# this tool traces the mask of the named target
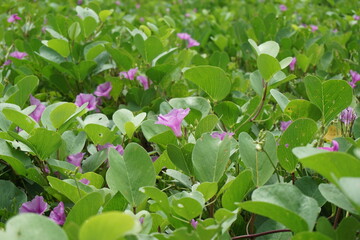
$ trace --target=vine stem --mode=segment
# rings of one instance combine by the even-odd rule
[[[238,236],[232,237],[232,240],[240,239],[253,238],[262,236],[266,235],[271,234],[282,232],[291,232],[291,230],[289,229],[281,229],[279,230],[273,230],[265,232],[255,234],[251,234]]]

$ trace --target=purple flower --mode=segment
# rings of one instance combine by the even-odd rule
[[[115,3],[116,5],[120,5],[122,3],[120,1],[116,1]]]
[[[355,16],[354,14],[353,19],[357,21],[360,20],[360,16],[356,15]]]
[[[78,181],[82,183],[86,185],[87,185],[91,182],[87,179],[85,178],[82,179]]]
[[[81,172],[82,171],[81,167],[81,163],[85,154],[86,153],[78,152],[80,153],[73,154],[68,156],[67,158],[67,162],[68,162],[72,164],[77,167],[79,167],[79,171]]]
[[[32,117],[36,122],[39,122],[41,118],[43,111],[44,113],[45,107],[41,102],[41,101],[37,99],[31,95],[30,96],[30,104],[36,106],[35,110],[28,116]]]
[[[77,3],[77,5],[79,5],[83,4],[83,0],[78,0]]]
[[[295,69],[295,65],[297,61],[296,57],[293,57],[291,63],[289,65],[291,71],[294,71]]]
[[[279,9],[282,11],[286,11],[287,9],[287,8],[284,4],[280,4],[282,5],[279,5]]]
[[[220,138],[218,139],[222,140],[226,137],[224,136],[232,136],[235,134],[232,132],[226,132],[218,133],[220,132],[215,132],[211,134],[211,137],[216,138]]]
[[[357,117],[357,116],[353,108],[349,107],[345,109],[341,112],[340,119],[345,125],[349,125],[353,122],[354,122]]]
[[[338,151],[339,149],[339,145],[337,141],[333,140],[332,143],[333,146],[331,147],[319,147],[319,149],[321,149],[333,152],[334,151]]]
[[[139,220],[140,224],[143,224],[144,222],[144,217],[140,217]]]
[[[136,9],[139,9],[141,6],[138,2],[136,5]]]
[[[193,219],[192,219],[190,223],[193,228],[196,229],[198,224],[198,221],[197,221]]]
[[[185,40],[189,40],[191,37],[192,36],[187,33],[178,33],[177,35],[180,39]]]
[[[11,60],[7,60],[3,63],[2,67],[5,66],[10,65],[12,61]]]
[[[191,38],[188,40],[188,43],[187,48],[190,48],[194,46],[198,46],[201,44],[195,40]]]
[[[98,85],[95,92],[94,93],[96,96],[101,97],[105,97],[109,99],[110,99],[110,93],[112,89],[112,87],[111,82],[105,82],[105,83]]]
[[[142,17],[140,17],[139,20],[140,22],[144,22],[146,20]]]
[[[338,32],[338,29],[334,28],[336,29],[332,29],[334,30],[331,32],[336,33]]]
[[[98,145],[97,148],[98,151],[100,151],[104,149],[113,148],[119,152],[119,154],[123,155],[124,154],[124,150],[122,146],[120,145],[114,146],[113,144],[107,143],[103,145]]]
[[[6,20],[10,23],[17,21],[22,19],[17,15],[19,14],[13,14]]]
[[[57,207],[54,208],[53,211],[50,212],[50,214],[49,218],[53,220],[53,221],[59,225],[63,225],[66,219],[65,210],[63,202],[60,202]]]
[[[158,121],[154,123],[159,124],[161,124],[170,127],[178,138],[179,137],[182,135],[181,128],[181,126],[183,119],[187,116],[190,111],[190,109],[188,108],[186,109],[176,109],[170,110],[172,111],[165,115],[160,114],[158,117]]]
[[[359,80],[360,82],[360,74],[355,71],[351,70],[350,69],[350,74],[352,78],[352,79],[349,83],[349,85],[353,88],[357,87],[356,86],[356,84]]]
[[[15,52],[10,53],[10,56],[21,60],[22,59],[27,56],[29,55],[25,52],[13,51]]]
[[[88,94],[80,93],[76,98],[75,105],[79,107],[86,103],[88,103],[88,105],[86,107],[89,111],[94,110],[96,109],[97,101],[96,97],[94,95],[90,94]]]
[[[138,70],[137,68],[133,68],[126,72],[127,71],[120,72],[120,76],[121,76],[130,80],[134,80],[136,74]]]
[[[318,26],[314,25],[310,25],[311,31],[314,32],[318,30]]]
[[[30,201],[23,203],[19,210],[20,213],[35,213],[41,215],[48,209],[48,204],[45,202],[43,197],[41,196],[35,196],[35,198],[31,201]]]
[[[143,85],[144,90],[150,89],[149,88],[149,84],[150,86],[148,78],[145,76],[137,76],[137,80]]]
[[[160,157],[158,156],[152,156],[151,158],[152,162],[154,162]]]
[[[185,16],[185,17],[189,18],[191,16],[190,13],[186,13]]]
[[[292,123],[291,119],[290,121],[281,121],[280,124],[280,129],[281,131],[285,131],[290,125]]]

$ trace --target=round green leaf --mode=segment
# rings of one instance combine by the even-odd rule
[[[69,45],[68,41],[61,39],[52,39],[47,42],[47,46],[52,49],[59,53],[60,55],[64,57],[68,57],[70,53]]]
[[[260,54],[257,59],[257,65],[262,77],[264,78],[264,80],[268,82],[274,75],[276,73],[281,70],[281,68],[280,64],[277,59],[267,54]]]
[[[216,101],[224,99],[229,93],[231,88],[231,83],[229,79],[221,68],[212,66],[196,66],[186,70],[184,74],[185,78],[189,80],[194,83],[206,92],[210,97]]]
[[[306,100],[301,99],[297,99],[289,102],[286,107],[284,111],[284,113],[288,115],[292,120],[295,120],[301,118],[310,118],[316,121],[320,119],[322,115],[321,112],[317,106]]]

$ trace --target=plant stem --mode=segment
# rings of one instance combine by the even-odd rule
[[[293,172],[291,173],[292,177],[292,183],[294,186],[295,182],[295,172]]]
[[[337,209],[333,225],[333,227],[335,230],[337,226],[341,215],[342,210],[341,208],[337,208]]]
[[[279,174],[276,167],[272,161],[269,155],[265,149],[264,148],[262,149],[263,151],[266,155],[274,169],[275,172],[279,183],[280,183],[280,179]]]
[[[231,238],[234,240],[238,239],[253,238],[266,235],[271,234],[283,232],[291,232],[291,230],[289,229],[281,229],[279,230],[273,230],[265,232],[254,234],[243,235],[234,237]]]
[[[209,213],[209,217],[212,218],[214,217],[214,205],[216,201],[216,198],[214,197],[213,196],[210,200],[210,204],[208,206]]]

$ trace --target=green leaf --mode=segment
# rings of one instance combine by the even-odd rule
[[[196,139],[200,137],[204,133],[210,132],[214,129],[217,124],[219,120],[217,116],[213,114],[211,114],[207,116],[200,120],[195,130],[195,137]]]
[[[190,221],[190,220],[195,218],[201,214],[203,209],[204,205],[205,202],[201,193],[197,192],[188,193],[186,192],[182,192],[179,194],[174,194],[171,203],[171,207],[174,212],[184,218]]]
[[[296,187],[290,184],[275,184],[271,185],[263,186],[254,191],[252,195],[252,201],[250,201],[239,203],[239,207],[256,214],[262,215],[281,223],[292,230],[293,232],[298,233],[304,231],[311,231],[315,225],[316,219],[321,209],[313,198],[303,195],[301,191]]]
[[[203,194],[205,201],[207,201],[211,199],[217,192],[218,188],[218,184],[215,182],[204,182],[202,183],[196,187],[196,191],[201,192]]]
[[[275,58],[278,55],[280,48],[278,43],[274,41],[268,41],[258,46],[257,46],[256,42],[252,39],[248,39],[248,41],[255,50],[257,54],[258,55],[262,54],[266,54],[271,56]]]
[[[281,93],[278,90],[272,89],[270,91],[271,94],[275,99],[279,105],[282,110],[283,111],[284,111],[289,102],[290,102],[286,96]]]
[[[7,108],[8,109],[3,109],[2,111],[6,118],[14,123],[22,129],[29,133],[34,129],[39,127],[39,126],[36,121],[32,118],[26,115],[21,112],[17,111],[13,109]]]
[[[280,62],[281,69],[283,69],[290,65],[291,62],[293,58],[292,57],[289,57],[285,58],[282,60]]]
[[[21,204],[27,201],[27,197],[25,193],[21,190],[16,187],[11,181],[1,180],[0,181],[0,192],[3,192],[0,196],[0,210],[4,209],[11,213],[17,213],[19,208],[20,208]]]
[[[149,62],[149,63],[156,57],[164,51],[164,48],[160,39],[154,36],[151,36],[145,40],[144,45],[144,56],[147,62]]]
[[[52,39],[47,42],[47,46],[52,49],[59,53],[62,57],[68,57],[70,53],[69,45],[68,41],[61,39]]]
[[[220,68],[212,66],[196,66],[186,70],[184,74],[185,78],[189,80],[194,83],[207,93],[212,99],[216,101],[224,99],[230,92],[231,87],[231,83],[229,79],[226,75],[224,71]]]
[[[178,171],[171,169],[167,169],[165,172],[165,174],[171,177],[186,187],[190,189],[192,186],[192,182],[190,177]]]
[[[33,165],[32,164],[30,158],[23,152],[19,151],[15,149],[7,143],[4,139],[0,139],[0,158],[10,165],[15,172],[16,173],[23,176],[26,176],[26,168]]]
[[[257,66],[261,74],[261,75],[267,83],[273,76],[274,76],[274,74],[281,70],[281,68],[280,64],[277,59],[267,54],[260,54],[257,59]]]
[[[222,197],[222,206],[227,209],[232,211],[236,209],[238,206],[234,203],[239,202],[241,202],[251,190],[255,187],[254,183],[252,179],[252,173],[249,169],[242,171],[235,179],[231,184],[230,186],[225,192]]]
[[[127,52],[126,50],[122,49],[115,49],[108,45],[105,45],[105,47],[107,51],[111,56],[114,60],[118,68],[123,68],[124,70],[128,70],[133,66],[135,61],[132,55]]]
[[[146,195],[140,192],[139,188],[146,186],[153,186],[155,183],[156,176],[154,167],[152,162],[145,149],[143,149],[139,144],[131,143],[125,147],[123,158],[115,149],[109,149],[109,157],[110,167],[106,174],[106,179],[110,189],[120,191],[130,204],[135,207],[142,203],[146,199]]]
[[[300,159],[300,161],[305,167],[310,168],[316,171],[322,175],[326,178],[331,182],[335,184],[337,183],[337,179],[344,177],[360,177],[360,161],[354,157],[348,154],[340,152],[326,152],[314,155],[304,158]]]
[[[336,240],[349,239],[355,239],[358,234],[358,230],[360,229],[360,222],[354,216],[350,216],[350,217],[343,218],[336,230]]]
[[[218,182],[223,175],[230,156],[230,137],[225,137],[224,140],[219,140],[221,139],[211,137],[210,134],[203,134],[203,136],[197,140],[194,148],[192,154],[192,160],[194,169],[194,173],[197,179],[201,182]]]
[[[141,125],[141,129],[147,141],[152,142],[159,144],[166,145],[171,143],[175,144],[177,143],[177,139],[174,133],[169,127],[159,124],[155,124],[155,120],[145,120]]]
[[[87,194],[84,190],[81,189],[76,186],[65,181],[54,177],[48,176],[47,178],[51,187],[57,191],[65,196],[74,203],[76,203],[83,197]],[[78,183],[78,185],[79,187],[83,185],[84,184]]]
[[[115,240],[121,239],[127,234],[136,233],[140,231],[141,227],[140,222],[135,219],[131,216],[121,212],[108,212],[97,215],[90,218],[81,226],[79,234],[79,240],[100,240],[98,239]]]
[[[84,8],[80,6],[76,6],[76,8],[75,9],[77,13],[80,17],[80,18],[85,19],[87,17],[91,17],[97,22],[99,22],[99,18],[96,12],[90,8],[86,7]]]
[[[158,203],[161,209],[166,213],[170,213],[170,206],[168,198],[166,194],[162,191],[155,187],[144,187],[140,190],[150,198]]]
[[[120,192],[117,192],[105,205],[103,209],[103,212],[112,211],[125,211],[128,205],[128,203],[126,199],[124,197]]]
[[[113,120],[115,124],[123,134],[126,134],[127,133],[125,125],[129,122],[133,124],[134,131],[140,126],[142,122],[145,118],[146,117],[146,113],[141,113],[134,117],[133,113],[130,111],[126,109],[119,109],[121,110],[117,110],[113,115]]]
[[[257,147],[252,138],[248,133],[242,132],[239,136],[239,145],[241,146],[239,149],[241,160],[247,168],[251,169],[254,184],[257,186],[261,186],[265,184],[270,178],[273,174],[276,166],[278,162],[276,154],[276,142],[274,136],[269,132],[266,133],[264,140],[264,144],[261,151],[257,150]]]
[[[307,76],[304,80],[307,94],[311,102],[318,106],[321,111],[323,115],[323,122],[326,124],[330,123],[339,113],[351,104],[352,100],[352,89],[349,84],[345,81],[341,80],[328,80],[322,83],[317,77],[313,76]]]
[[[31,136],[28,140],[34,150],[36,155],[42,160],[46,159],[60,147],[62,140],[60,135],[56,132],[52,131],[42,128],[36,128],[31,132]]]
[[[58,128],[77,110],[77,106],[73,103],[64,103],[52,110],[50,114],[50,120],[52,124],[53,127]]]
[[[287,104],[287,105],[284,111],[284,113],[288,115],[293,121],[298,119],[301,118],[310,118],[314,120],[315,121],[319,120],[321,118],[322,114],[318,107],[312,103],[306,100],[300,99],[296,99],[291,101]]]
[[[81,31],[81,27],[79,23],[80,22],[75,22],[71,24],[68,30],[68,35],[70,40],[74,40],[80,35]]]
[[[84,31],[83,32],[85,37],[87,38],[91,36],[95,31],[98,25],[96,20],[92,17],[87,17],[83,19],[83,27]]]
[[[113,10],[102,10],[99,14],[100,19],[103,23],[111,14],[112,16]]]
[[[286,171],[291,172],[295,170],[298,160],[294,154],[292,153],[292,149],[300,146],[304,146],[313,139],[314,136],[317,131],[317,124],[313,120],[309,119],[298,119],[291,124],[286,130],[282,136],[280,140],[277,152],[279,161],[281,165]]]
[[[39,80],[36,76],[30,75],[31,76],[26,76],[21,79],[16,83],[17,91],[16,91],[11,95],[9,97],[6,101],[6,103],[13,103],[21,107],[23,107],[25,103],[29,98],[29,96],[38,85],[39,84]]]
[[[231,128],[236,123],[239,116],[240,116],[241,112],[239,108],[235,103],[228,101],[224,101],[218,104],[213,108],[215,113],[219,116],[221,121],[223,122],[226,127],[230,127]]]
[[[97,192],[93,192],[85,196],[78,201],[71,209],[67,216],[66,221],[64,225],[64,229],[70,236],[69,232],[72,235],[78,236],[79,230],[81,225],[89,218],[97,214],[101,206],[103,205],[104,201],[102,194],[101,194]]]
[[[302,192],[304,194],[307,196],[314,198],[318,203],[319,207],[323,206],[326,202],[326,200],[321,194],[318,188],[318,185],[313,178],[309,176],[306,176],[299,179],[295,182],[295,186],[297,186]]]
[[[88,172],[92,172],[99,168],[103,162],[107,159],[108,155],[107,151],[105,150],[101,151],[100,151],[93,154],[89,157],[83,161],[82,165],[82,169],[84,173]]]
[[[4,239],[19,240],[39,239],[56,240],[68,240],[67,236],[60,226],[55,223],[54,221],[47,217],[32,213],[28,213],[26,214],[21,214],[14,217],[9,220],[6,224],[6,230],[5,234],[6,238]]]
[[[290,239],[294,240],[330,240],[332,239],[322,233],[316,232],[302,232],[297,234],[292,238]]]
[[[188,175],[192,175],[193,171],[193,168],[191,160],[186,158],[185,157],[181,149],[175,145],[173,144],[168,144],[167,147],[167,153],[170,158],[170,159],[175,165],[177,167],[183,171],[184,171],[184,173]]]
[[[84,127],[84,130],[89,137],[95,145],[99,145],[97,144],[103,145],[107,143],[112,143],[115,139],[116,137],[114,133],[108,128],[98,124],[89,124]]]

